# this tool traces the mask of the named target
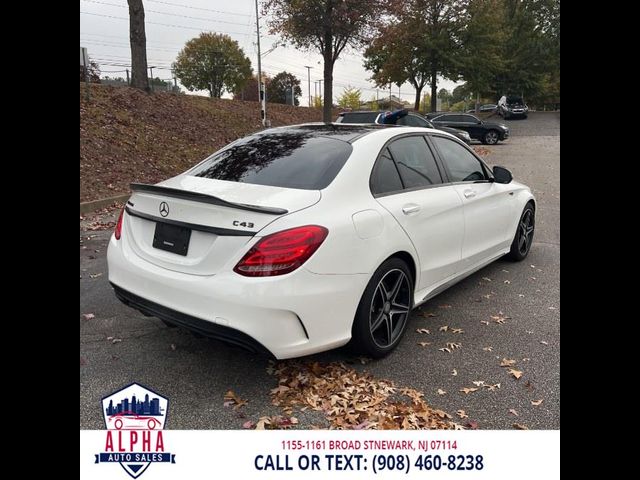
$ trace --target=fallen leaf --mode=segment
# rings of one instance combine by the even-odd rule
[[[431,342],[418,342],[419,345],[423,347],[430,345],[431,345]]]
[[[95,274],[91,274],[89,275],[91,279],[97,278],[103,275],[101,274],[103,273],[99,273]]]
[[[468,418],[468,416],[464,410],[459,410],[455,413],[461,418]]]
[[[549,310],[556,310],[556,308],[554,307],[548,307]]]
[[[439,331],[444,331],[444,332],[448,331],[449,327],[446,325],[439,327]]]
[[[532,399],[531,404],[534,406],[538,406],[542,404],[543,403],[543,399],[538,400],[534,401]]]
[[[526,296],[523,294],[518,294],[518,297],[523,298]]]
[[[93,313],[88,313],[90,314],[83,314],[83,318],[86,320],[90,320],[96,317],[95,316]]]
[[[224,396],[224,401],[223,406],[233,406],[234,410],[236,410],[248,403],[248,401],[241,399],[237,396],[233,390],[228,390]]]
[[[451,353],[451,350],[449,348],[443,347],[444,348],[439,348],[438,350],[443,352],[450,353]]]
[[[544,345],[548,345],[548,342],[544,341],[540,341],[540,343]]]
[[[245,429],[252,429],[256,426],[254,422],[250,420],[245,422],[244,422],[242,426]]]
[[[486,294],[484,295],[481,296],[487,299],[489,299],[493,296],[490,294]]]
[[[461,348],[462,344],[460,343],[449,342],[445,345],[452,350],[454,350],[460,348]]]
[[[510,367],[515,365],[516,364],[516,360],[503,358],[500,364],[501,367]]]
[[[523,362],[527,362],[531,360],[530,358],[526,357],[522,359]]]
[[[501,385],[502,384],[498,383],[496,384],[488,385],[484,385],[489,391],[493,391],[497,389],[500,389]]]
[[[489,282],[493,281],[491,279],[487,277],[483,277],[482,280],[484,280],[488,282]]]
[[[489,325],[490,322],[488,321],[481,321],[479,322],[485,325]]]
[[[438,389],[437,391],[438,395],[445,395],[447,392],[441,389]]]
[[[525,387],[529,390],[531,391],[535,389],[534,388],[530,381],[528,379],[526,383],[525,382]]]
[[[452,374],[452,376],[457,376],[458,374],[457,370],[455,369],[453,369]]]
[[[503,268],[502,272],[506,273],[510,273],[509,272],[508,270],[504,270]]]
[[[485,382],[483,381],[472,381],[473,384],[479,387],[484,386]]]
[[[454,328],[450,331],[454,334],[462,334],[464,333],[463,329],[459,328]]]
[[[175,351],[176,350],[176,346],[175,344],[171,344],[170,347],[172,351]]]
[[[433,317],[437,317],[437,314],[435,314],[430,312],[428,313],[422,313],[423,316],[428,318]]]
[[[122,342],[122,339],[120,338],[113,338],[112,343],[114,344],[120,342]]]
[[[430,334],[430,331],[428,329],[424,328],[419,328],[415,330],[417,331],[415,332],[419,333]]]
[[[484,351],[492,352],[493,351],[493,347],[489,346],[488,347],[484,347],[483,350]]]
[[[508,280],[504,280],[504,284],[509,284],[512,283]]]
[[[466,394],[468,394],[472,392],[474,392],[478,390],[478,388],[469,388],[465,387],[465,388],[460,389],[460,392],[462,392]]]
[[[523,374],[523,372],[515,369],[510,369],[509,368],[508,373],[512,375],[517,379],[521,378],[521,377]]]
[[[535,265],[531,264],[530,267],[532,268],[536,268]]]
[[[513,426],[515,429],[522,430],[528,430],[530,429],[526,426],[522,424],[516,423],[514,423]]]
[[[469,429],[474,430],[478,429],[478,422],[474,421],[471,421],[466,424],[466,425]]]
[[[509,413],[510,413],[516,416],[519,416],[518,412],[514,409],[509,409]]]

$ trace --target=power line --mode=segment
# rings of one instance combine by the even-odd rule
[[[252,15],[246,14],[241,14],[232,12],[209,9],[201,7],[196,7],[182,4],[178,4],[164,1],[156,0],[145,0],[148,2],[176,6],[183,8],[198,10],[207,11],[218,13],[240,16],[248,17],[252,17]]]
[[[206,21],[222,23],[236,25],[245,26],[244,23],[225,21],[226,20],[220,20],[207,17],[196,17],[178,14],[172,13],[153,10],[145,10],[145,12],[161,14],[165,15],[185,18],[189,19],[193,19],[202,21]],[[90,3],[92,3],[113,6],[115,7],[128,9],[128,6],[100,1],[96,0],[81,0]]]
[[[197,30],[203,32],[205,29],[201,27],[193,27],[181,25],[169,24],[161,23],[157,22],[145,21],[146,24],[150,24],[170,27],[177,28],[181,28],[193,30]],[[81,14],[97,16],[108,18],[124,20],[129,21],[129,17],[121,17],[109,15],[86,12],[80,11]],[[228,32],[216,30],[215,33],[220,33],[237,35],[246,36],[250,34],[246,34],[237,32]]]

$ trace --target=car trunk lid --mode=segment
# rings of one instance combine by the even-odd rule
[[[126,240],[137,255],[158,266],[175,271],[199,275],[214,275],[231,259],[243,253],[256,234],[267,225],[279,217],[313,205],[320,200],[320,191],[296,189],[217,180],[186,175],[181,175],[156,185],[131,184],[133,194],[126,205],[127,218],[125,224]]]

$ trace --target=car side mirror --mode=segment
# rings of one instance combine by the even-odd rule
[[[493,166],[493,172],[494,178],[496,183],[506,184],[510,183],[513,179],[511,172],[507,169],[503,167],[497,166]]]

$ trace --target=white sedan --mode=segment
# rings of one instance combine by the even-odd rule
[[[133,193],[120,216],[108,249],[109,279],[119,299],[147,315],[158,317],[170,325],[176,325],[281,359],[301,356],[338,347],[351,342],[359,352],[380,358],[395,348],[406,330],[411,310],[504,254],[514,260],[525,259],[533,241],[536,201],[529,188],[512,180],[509,170],[499,167],[489,168],[469,147],[443,131],[423,128],[348,124],[305,124],[264,130],[231,143],[186,172],[156,185],[132,184]]]

